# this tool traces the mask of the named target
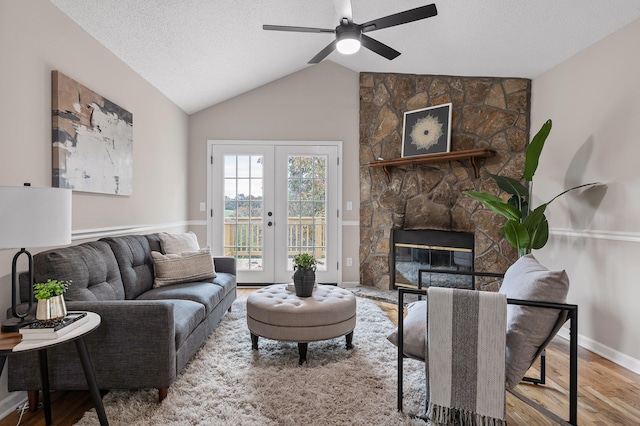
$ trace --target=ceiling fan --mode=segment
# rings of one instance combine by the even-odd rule
[[[335,29],[272,25],[263,25],[264,30],[319,33],[335,33],[336,38],[307,63],[312,64],[319,63],[335,49],[344,54],[351,54],[358,51],[361,45],[370,50],[390,60],[399,56],[400,52],[364,34],[365,33],[432,17],[437,15],[437,10],[435,4],[430,4],[370,21],[363,24],[357,24],[353,22],[350,0],[335,0],[336,7],[339,16],[342,16],[340,23]]]

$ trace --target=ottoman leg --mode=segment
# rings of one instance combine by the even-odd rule
[[[299,365],[301,365],[308,360],[306,360],[306,359],[308,343],[298,343],[299,355]]]
[[[352,331],[345,336],[346,340],[346,349],[349,349],[347,350],[353,349],[352,341],[353,337],[353,331]]]
[[[258,350],[258,336],[252,333],[251,332],[252,349],[254,350]]]

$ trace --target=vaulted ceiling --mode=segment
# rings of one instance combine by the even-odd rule
[[[335,28],[340,18],[338,11],[344,0],[50,0],[106,47],[186,112],[193,113],[310,66],[307,62],[334,39],[334,34],[263,31],[262,24]],[[439,14],[434,17],[366,34],[402,53],[390,61],[366,49],[349,56],[334,52],[325,58],[355,71],[533,78],[640,17],[640,0],[546,0],[524,1],[502,0],[352,0],[353,21],[361,23],[434,2]]]

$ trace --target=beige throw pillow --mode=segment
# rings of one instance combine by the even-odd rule
[[[420,359],[425,360],[427,355],[427,312],[428,306],[426,300],[422,300],[407,304],[407,314],[403,321],[403,352],[408,356]],[[398,344],[398,328],[386,337],[390,342],[397,346]]]
[[[190,232],[179,234],[172,234],[164,232],[160,232],[159,236],[161,247],[165,254],[178,254],[186,252],[192,252],[200,250],[196,235],[192,232]]]
[[[560,310],[521,306],[509,304],[507,309],[506,372],[507,385],[513,389],[521,380],[534,361],[535,356],[540,346],[544,344],[554,329],[559,317]],[[531,253],[520,258],[506,271],[502,285],[499,292],[505,294],[507,298],[558,303],[565,303],[569,287],[569,280],[565,271],[551,271],[539,263]]]
[[[155,288],[167,285],[202,280],[207,280],[216,277],[210,247],[205,248],[197,251],[178,254],[168,254],[164,255],[158,252],[152,251],[151,255],[154,262],[154,271],[155,275],[154,286]]]

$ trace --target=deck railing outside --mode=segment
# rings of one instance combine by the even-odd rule
[[[234,256],[239,259],[246,258],[262,258],[263,234],[263,217],[244,217],[240,218],[232,217],[225,218],[224,243],[225,256]],[[317,259],[325,259],[326,244],[325,237],[325,231],[326,221],[324,217],[317,218],[309,217],[289,217],[287,237],[288,257],[291,258],[300,253],[310,253]]]

